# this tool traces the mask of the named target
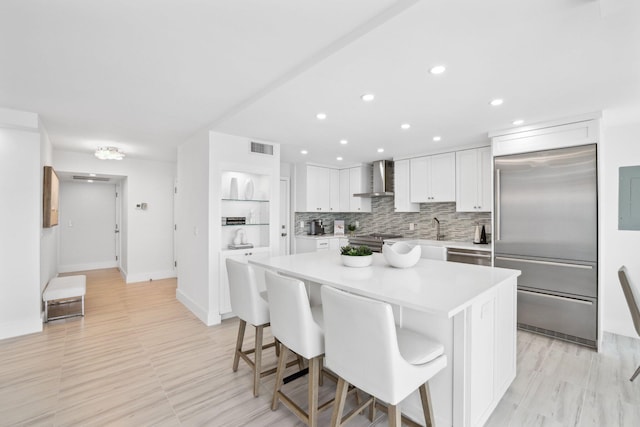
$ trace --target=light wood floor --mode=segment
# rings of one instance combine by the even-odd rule
[[[218,326],[206,327],[175,299],[176,280],[165,280],[125,285],[116,269],[85,272],[87,279],[86,316],[53,321],[45,325],[42,333],[0,341],[0,426],[41,425],[45,426],[92,425],[141,426],[302,426],[301,422],[281,405],[277,411],[271,411],[269,405],[274,377],[264,378],[259,398],[252,397],[249,368],[241,362],[239,371],[234,374],[230,368],[238,321],[231,319]],[[607,334],[603,351],[598,353],[573,345],[524,332],[518,332],[518,376],[487,424],[491,426],[640,426],[640,379],[631,384],[628,379],[640,362],[640,341]],[[286,385],[302,405],[306,398],[306,379],[301,379]],[[380,413],[372,425],[365,417],[357,417],[349,426],[387,425],[386,415]],[[321,391],[321,401],[330,396],[336,385],[327,380]],[[320,425],[329,425],[330,411],[322,413]],[[266,363],[275,363],[275,358],[270,350],[265,356]],[[253,328],[248,328],[247,345],[253,338]]]

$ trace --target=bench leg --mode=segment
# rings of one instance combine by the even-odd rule
[[[44,301],[45,303],[44,319],[45,323],[48,323],[48,301]]]
[[[82,297],[82,315],[84,318],[85,314],[84,299],[84,294]]]

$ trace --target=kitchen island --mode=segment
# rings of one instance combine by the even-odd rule
[[[415,266],[407,269],[397,269],[389,266],[381,254],[373,254],[373,265],[362,268],[351,268],[343,266],[338,252],[308,253],[249,261],[253,264],[303,280],[308,283],[311,300],[318,299],[320,285],[325,284],[360,295],[387,302],[393,305],[396,323],[421,332],[444,345],[448,361],[447,367],[430,381],[436,423],[440,426],[481,426],[488,418],[515,377],[516,371],[516,285],[520,271],[422,259]],[[423,420],[419,396],[416,392],[401,403],[403,413],[415,420]]]

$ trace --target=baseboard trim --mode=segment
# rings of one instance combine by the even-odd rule
[[[104,262],[87,263],[83,264],[63,265],[58,265],[58,273],[64,273],[85,271],[110,268],[114,268],[118,267],[117,261],[102,261]]]
[[[221,323],[221,316],[217,313],[210,313],[203,309],[186,295],[178,288],[176,291],[176,299],[180,302],[196,316],[200,320],[206,325],[209,326],[217,325]]]
[[[24,335],[42,332],[43,328],[42,318],[39,316],[33,319],[9,322],[0,324],[0,340]]]
[[[159,280],[164,279],[173,278],[177,277],[175,270],[164,270],[166,271],[151,272],[135,274],[125,274],[125,281],[127,284],[132,283],[148,281],[153,280]]]

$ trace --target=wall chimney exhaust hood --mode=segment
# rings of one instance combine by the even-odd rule
[[[383,197],[394,196],[394,165],[393,161],[385,160],[381,160],[379,161],[373,162],[373,187],[372,192],[364,193],[357,193],[352,196],[356,197]]]

